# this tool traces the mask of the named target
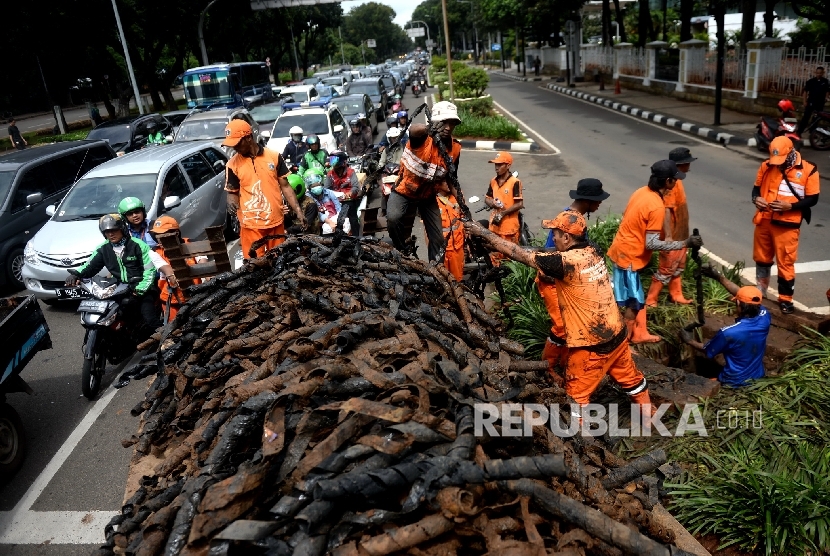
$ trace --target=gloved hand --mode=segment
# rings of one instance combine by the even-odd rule
[[[65,280],[65,285],[68,286],[74,286],[76,285],[78,280],[76,276],[72,275],[69,275]]]
[[[710,278],[717,280],[719,280],[721,276],[720,272],[709,262],[703,264],[700,268],[701,274]]]
[[[686,241],[687,247],[699,247],[703,246],[703,241],[701,236],[697,235],[694,235],[689,237]]]
[[[694,341],[694,333],[685,329],[681,329],[678,334],[681,341],[687,344]]]

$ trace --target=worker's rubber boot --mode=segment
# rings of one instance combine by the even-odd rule
[[[630,341],[635,344],[646,343],[656,343],[663,339],[659,336],[653,335],[648,332],[646,320],[646,309],[642,308],[637,314],[635,321],[633,333]]]
[[[545,344],[542,354],[542,360],[548,362],[548,372],[554,382],[560,387],[564,386],[564,380],[556,368],[564,368],[567,355],[567,346],[563,345],[558,345],[548,339]]]
[[[651,307],[656,307],[658,304],[658,298],[661,291],[664,285],[657,279],[653,278],[649,289],[646,298],[645,305]]]
[[[657,407],[651,403],[649,392],[647,389],[642,392],[636,394],[630,395],[631,401],[639,405],[640,409],[642,427],[641,429],[651,428],[652,417],[657,411]]]
[[[685,298],[684,297],[682,289],[682,282],[680,276],[672,277],[669,283],[669,295],[672,301],[678,304],[688,305],[692,303],[692,301]]]

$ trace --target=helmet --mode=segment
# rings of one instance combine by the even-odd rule
[[[395,116],[389,116],[386,120],[386,124],[388,128],[397,127],[398,123],[397,117]]]
[[[180,228],[178,222],[171,216],[164,215],[156,219],[150,231],[154,234],[163,234],[179,230]]]
[[[792,102],[788,99],[781,99],[777,105],[781,111],[785,113],[790,112],[795,112],[795,107]]]
[[[303,177],[297,174],[291,173],[287,179],[295,193],[298,198],[302,197],[305,193],[305,183]]]
[[[136,197],[126,197],[119,202],[118,209],[118,213],[123,217],[125,217],[127,213],[137,209],[140,209],[146,213],[146,207],[140,199]]]
[[[317,135],[313,133],[310,133],[306,138],[306,143],[310,146],[314,144],[319,144],[319,140]]]
[[[398,119],[407,118],[408,118],[408,112],[404,110],[400,111],[399,111],[396,116]]]
[[[289,135],[293,141],[298,142],[302,140],[303,130],[300,126],[292,126],[289,130]]]
[[[113,214],[106,214],[99,219],[99,230],[103,235],[105,231],[112,230],[121,230],[126,236],[128,232],[126,223],[119,214]]]
[[[365,120],[366,118],[366,114],[364,113],[358,113],[357,116],[358,119],[361,120]]]
[[[347,161],[348,157],[347,153],[341,150],[336,150],[332,152],[331,151],[329,161],[332,166],[337,166],[343,164]]]
[[[393,98],[397,100],[400,100],[402,98],[400,94],[395,94]]]
[[[388,130],[386,134],[387,138],[391,140],[396,139],[400,137],[402,133],[401,129],[397,127],[393,127]]]
[[[317,168],[313,168],[306,171],[303,177],[305,184],[309,189],[314,186],[320,184],[323,180],[323,171]]]
[[[358,126],[360,125],[360,121],[356,118],[352,118],[354,119],[349,120],[349,126],[352,127]]]

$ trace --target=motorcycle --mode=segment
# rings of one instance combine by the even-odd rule
[[[421,90],[419,81],[415,81],[412,85],[412,89],[413,95],[417,98],[420,96]]]
[[[816,150],[830,150],[830,112],[826,111],[820,111],[815,114],[806,128],[802,131],[802,135],[807,135],[810,141],[811,147]]]
[[[787,99],[783,99],[777,104],[782,113],[779,118],[774,118],[762,116],[755,135],[756,145],[759,151],[768,153],[770,144],[775,137],[781,136],[785,136],[792,140],[796,150],[800,151],[802,144],[801,136],[798,131],[798,121],[796,117],[795,106]]]
[[[387,163],[381,173],[381,191],[384,199],[387,201],[391,191],[398,179],[398,175],[400,170],[400,165],[398,164]],[[386,203],[384,201],[384,208]]]
[[[83,279],[78,286],[57,288],[58,299],[81,299],[77,312],[81,313],[81,322],[85,329],[84,341],[82,350],[84,358],[82,370],[82,394],[92,401],[100,390],[107,362],[113,364],[117,363],[134,353],[138,342],[135,335],[140,326],[141,319],[139,315],[134,323],[128,323],[123,314],[121,301],[131,295],[131,284],[126,284],[115,278],[107,278],[96,276],[89,279]],[[138,283],[141,278],[135,278],[130,281]]]

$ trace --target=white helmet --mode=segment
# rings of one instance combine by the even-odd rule
[[[393,127],[388,130],[386,134],[387,138],[391,140],[396,139],[397,139],[401,136],[402,132],[403,131],[399,128],[397,127]]]
[[[292,126],[289,130],[289,134],[294,141],[299,142],[302,140],[303,133],[303,129],[299,126]]]
[[[432,108],[432,122],[439,122],[453,120],[460,124],[460,120],[458,116],[457,108],[453,103],[446,101],[442,101],[434,104]]]

